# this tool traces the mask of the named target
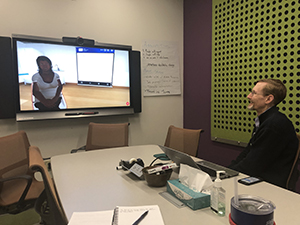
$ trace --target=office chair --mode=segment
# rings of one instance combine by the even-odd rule
[[[77,149],[72,149],[71,153],[77,152],[79,150],[84,150],[88,151],[91,150],[108,148],[128,146],[128,129],[129,123],[109,124],[103,124],[90,122],[89,125],[87,137],[86,145]]]
[[[200,133],[205,131],[201,129],[191,129],[179,128],[172,125],[170,125],[168,129],[168,131],[165,142],[164,146],[169,147],[174,149],[188,154],[192,156],[197,156],[198,149],[200,138]]]
[[[44,189],[43,182],[37,181],[34,177],[34,172],[30,170],[31,164],[30,158],[31,156],[31,149],[36,147],[30,145],[27,135],[24,131],[19,131],[19,132],[0,138],[0,214],[17,214],[34,207],[36,201]]]
[[[289,175],[287,180],[286,187],[289,191],[290,190],[294,191],[296,183],[298,179],[298,171],[297,167],[299,159],[300,147],[300,136],[298,133],[296,134],[299,141],[298,149],[295,157],[294,162]]]

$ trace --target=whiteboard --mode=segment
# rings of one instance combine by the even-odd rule
[[[143,41],[142,46],[142,68],[143,90],[143,95],[146,96],[178,95],[180,95],[181,91],[179,65],[178,49],[177,44],[173,42],[161,41]]]

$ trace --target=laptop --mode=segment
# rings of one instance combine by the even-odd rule
[[[189,165],[190,166],[203,171],[210,175],[210,177],[214,180],[216,177],[216,172],[219,171],[225,171],[225,174],[220,174],[220,179],[224,179],[236,176],[240,173],[236,171],[210,162],[205,160],[199,161],[194,161],[192,157],[190,155],[165,146],[158,145],[162,150],[168,157],[168,158],[174,162],[180,167],[180,163]]]

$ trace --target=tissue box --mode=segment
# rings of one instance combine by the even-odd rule
[[[170,194],[174,196],[192,209],[195,210],[203,208],[211,206],[210,205],[210,195],[205,194],[200,192],[195,192],[186,186],[180,183],[178,178],[174,180],[169,180],[167,183],[167,190]]]

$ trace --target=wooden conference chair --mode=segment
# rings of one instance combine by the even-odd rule
[[[300,147],[300,135],[298,133],[296,134],[299,141],[298,150],[296,154],[296,156],[294,160],[294,162],[289,175],[287,180],[286,187],[289,190],[295,191],[292,189],[296,188],[294,187],[296,182],[298,181],[294,179],[298,179],[298,177],[292,173],[296,173],[297,172],[297,168],[299,159]]]
[[[31,150],[37,147],[30,146],[26,133],[23,131],[19,131],[19,132],[0,138],[0,214],[16,214],[27,210],[34,207],[36,201],[44,189],[43,182],[37,181],[34,177],[34,172],[30,169],[32,165],[30,160],[31,154]]]
[[[91,150],[108,148],[119,147],[128,146],[128,129],[129,123],[107,124],[103,124],[90,122],[89,125],[86,145],[78,149],[74,149],[70,152],[72,153],[76,152],[79,150],[84,150],[88,151]]]
[[[176,126],[171,125],[170,127],[169,125],[168,131],[165,142],[164,146],[169,147],[174,149],[188,154],[192,156],[197,156],[199,143],[200,139],[200,133],[204,131],[205,130],[199,129],[189,129],[174,127]]]

